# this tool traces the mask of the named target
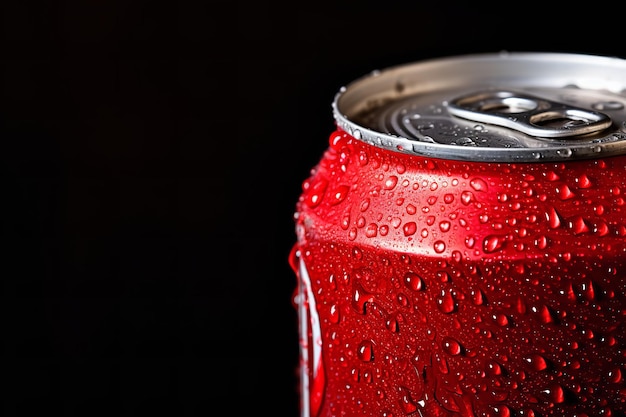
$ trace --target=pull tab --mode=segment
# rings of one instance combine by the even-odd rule
[[[507,127],[537,137],[555,138],[577,136],[593,133],[603,130],[610,126],[612,121],[606,114],[532,96],[508,91],[486,91],[463,96],[450,101],[448,107],[451,114],[465,119]]]

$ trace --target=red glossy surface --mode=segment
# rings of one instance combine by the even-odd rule
[[[331,135],[329,148],[304,184],[295,215],[298,240],[289,259],[298,279],[293,305],[302,313],[303,416],[549,416],[623,416],[626,412],[626,324],[626,157],[580,161],[516,164],[486,163],[441,160],[387,151],[361,142],[338,130]]]

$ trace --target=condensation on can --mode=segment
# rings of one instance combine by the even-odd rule
[[[331,104],[337,128],[329,137],[329,147],[303,184],[294,215],[297,239],[289,259],[298,281],[294,299],[300,320],[300,363],[301,417],[409,416],[440,417],[626,415],[626,383],[624,359],[626,348],[626,121],[626,60],[599,56],[552,53],[505,53],[438,58],[373,72],[342,87]]]

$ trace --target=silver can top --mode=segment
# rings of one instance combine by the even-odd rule
[[[338,126],[356,138],[372,145],[400,152],[431,157],[471,161],[502,162],[538,162],[586,159],[626,154],[626,60],[620,58],[562,53],[501,52],[432,59],[375,71],[341,88],[332,104],[333,114]]]

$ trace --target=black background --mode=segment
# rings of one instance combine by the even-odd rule
[[[439,56],[498,51],[554,51],[626,57],[613,12],[561,3],[546,10],[546,4],[451,2],[293,2],[289,4],[215,1],[203,3],[136,1],[3,2],[3,28],[0,172],[2,176],[2,340],[3,416],[119,416],[168,415],[173,417],[210,416],[297,415],[297,316],[291,303],[296,281],[286,259],[295,240],[292,216],[300,185],[325,149],[333,124],[330,104],[339,87],[375,69]]]

